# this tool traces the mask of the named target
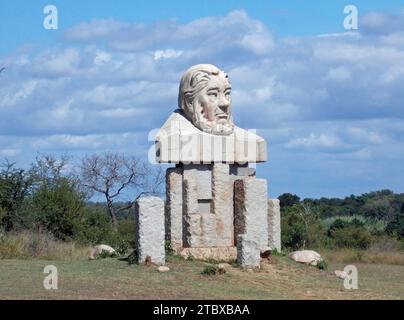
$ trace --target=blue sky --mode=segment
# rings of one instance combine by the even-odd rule
[[[175,107],[179,77],[191,64],[212,62],[228,72],[233,85],[233,112],[236,125],[255,129],[268,140],[269,148],[269,162],[257,166],[258,174],[269,179],[269,195],[274,197],[284,192],[293,192],[303,197],[342,196],[386,188],[404,192],[404,89],[404,3],[400,1],[192,1],[117,1],[2,1],[0,5],[0,67],[7,67],[0,75],[0,156],[27,165],[38,153],[68,153],[77,158],[84,154],[109,150],[145,156],[150,145],[146,138],[149,130],[160,126]],[[356,5],[359,12],[359,30],[347,33],[343,26],[343,7],[348,4]],[[59,30],[46,30],[42,27],[43,7],[48,4],[57,5],[59,17]]]

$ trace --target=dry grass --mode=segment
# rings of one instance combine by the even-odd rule
[[[28,231],[23,231],[16,233],[8,233],[0,236],[0,259],[28,259],[65,260],[83,259],[87,257],[90,249],[89,247],[79,246],[72,242],[64,242],[55,240],[52,235],[45,233],[35,233]]]
[[[325,250],[321,251],[321,255],[328,261],[336,263],[353,263],[357,262],[364,263],[376,264],[393,265],[397,265],[404,266],[404,252],[402,251],[394,250],[386,251],[374,248],[366,250],[354,249],[347,249]]]
[[[167,264],[170,268],[169,273],[159,273],[156,267],[129,265],[124,261],[112,258],[91,261],[83,260],[70,261],[16,260],[2,260],[0,264],[0,299],[170,299],[336,299],[404,299],[404,289],[402,282],[404,270],[401,266],[355,263],[358,269],[359,279],[359,290],[345,290],[342,281],[333,274],[334,270],[343,268],[345,264],[329,263],[329,271],[321,271],[316,268],[295,263],[289,258],[276,256],[259,271],[247,272],[234,267],[227,274],[210,276],[201,274],[206,263],[198,261],[187,261],[171,257]],[[44,290],[43,285],[44,274],[43,267],[51,263],[58,268],[59,282],[59,290]]]

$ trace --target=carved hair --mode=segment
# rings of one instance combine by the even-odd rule
[[[198,105],[199,104],[194,103],[195,98],[201,91],[207,87],[208,83],[211,79],[211,76],[217,76],[221,74],[229,81],[228,76],[225,72],[210,64],[199,64],[191,67],[185,72],[181,79],[178,98],[178,106],[184,113],[187,118],[196,126],[203,131],[219,134],[230,134],[233,130],[234,125],[233,124],[231,114],[230,117],[228,126],[220,125],[220,129],[216,127],[217,125],[208,121],[204,118]]]

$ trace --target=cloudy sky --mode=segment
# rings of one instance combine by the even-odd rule
[[[77,158],[85,154],[110,150],[146,157],[151,144],[147,137],[150,130],[161,126],[177,105],[178,84],[182,73],[192,64],[209,63],[217,65],[229,74],[233,89],[233,115],[237,125],[249,129],[256,129],[269,143],[269,162],[257,166],[258,175],[269,179],[269,195],[275,197],[284,192],[292,192],[304,197],[343,196],[387,188],[404,193],[404,3],[400,1],[302,1],[197,1],[102,1],[19,1],[3,0],[0,5],[0,68],[5,68],[0,74],[0,159],[7,158],[24,166],[29,164],[38,152],[59,154],[68,153]],[[57,5],[59,30],[46,30],[43,26],[43,8],[48,4]],[[344,6],[354,4],[359,12],[359,30],[344,30]]]

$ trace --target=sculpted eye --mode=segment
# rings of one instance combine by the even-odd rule
[[[217,92],[210,92],[209,91],[208,96],[217,97]]]

